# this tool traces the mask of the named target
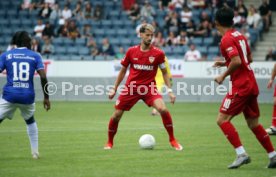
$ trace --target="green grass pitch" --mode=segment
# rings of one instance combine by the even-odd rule
[[[34,161],[31,157],[25,124],[18,111],[12,121],[6,120],[0,124],[0,177],[229,177],[276,177],[276,170],[266,169],[268,161],[267,155],[248,128],[242,116],[236,117],[233,122],[240,134],[241,139],[252,160],[251,164],[245,165],[237,170],[228,170],[227,166],[236,158],[234,151],[216,124],[216,119],[219,103],[177,103],[168,107],[173,117],[176,137],[184,145],[184,150],[180,152],[176,151],[170,147],[167,135],[159,117],[149,115],[151,110],[142,103],[138,103],[130,112],[126,112],[121,120],[113,149],[108,151],[102,150],[107,138],[107,126],[110,116],[113,111],[113,102],[104,103],[92,102],[52,102],[52,108],[49,112],[45,112],[42,107],[42,103],[38,102],[35,117],[39,126],[40,159]],[[154,135],[157,143],[154,150],[141,150],[138,145],[138,140],[141,135],[146,133]],[[266,127],[270,125],[272,109],[272,104],[261,104],[261,123]],[[271,140],[276,147],[276,135]]]

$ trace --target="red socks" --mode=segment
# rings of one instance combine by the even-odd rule
[[[167,131],[168,135],[169,135],[169,139],[170,141],[175,140],[173,129],[173,124],[171,116],[169,112],[168,111],[166,112],[161,114],[162,119],[163,123],[164,126]]]
[[[264,148],[267,152],[268,153],[273,152],[274,150],[274,148],[269,137],[269,136],[265,130],[262,125],[259,125],[253,129],[252,128],[252,132],[253,132],[260,143]]]
[[[272,123],[272,126],[275,127],[276,127],[276,105],[274,105],[273,108]]]
[[[227,121],[225,122],[223,122],[220,126],[221,129],[230,143],[235,147],[233,148],[237,148],[239,147],[243,145],[241,144],[239,136],[235,128],[231,123],[232,122]]]
[[[116,122],[111,118],[109,122],[108,131],[108,143],[109,143],[113,144],[113,140],[115,135],[117,131],[118,126],[118,122]]]

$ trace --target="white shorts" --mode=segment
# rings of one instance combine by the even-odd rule
[[[7,118],[12,119],[17,108],[19,108],[21,112],[21,116],[25,119],[23,120],[27,120],[33,116],[35,111],[35,103],[31,104],[21,104],[11,103],[7,101],[2,98],[0,98],[0,120]]]

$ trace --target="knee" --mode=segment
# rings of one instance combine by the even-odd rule
[[[160,107],[157,107],[156,110],[161,114],[162,114],[168,111],[166,107],[164,106]]]
[[[34,123],[35,121],[34,117],[33,116],[31,117],[27,120],[25,120],[26,124],[29,124],[27,125]]]
[[[216,121],[217,125],[219,126],[224,122],[226,121],[218,118]]]
[[[122,113],[119,111],[115,111],[112,116],[113,117],[111,117],[114,121],[119,122],[122,116]]]
[[[247,124],[248,126],[251,130],[255,128],[259,125],[259,123],[255,121],[247,121]]]

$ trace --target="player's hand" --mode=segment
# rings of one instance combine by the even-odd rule
[[[273,80],[271,79],[270,79],[267,85],[267,88],[270,89],[271,89],[273,84]]]
[[[44,108],[46,111],[50,110],[51,106],[49,99],[44,99],[43,103],[44,107]]]
[[[213,65],[213,67],[217,67],[217,68],[225,66],[225,61],[216,61]]]
[[[168,94],[170,98],[170,101],[173,105],[175,103],[176,97],[173,92],[169,92]]]
[[[108,96],[110,100],[112,100],[116,94],[116,90],[113,88],[109,90],[109,92]]]
[[[217,77],[213,80],[220,85],[221,84],[222,84],[225,78],[221,75]]]

